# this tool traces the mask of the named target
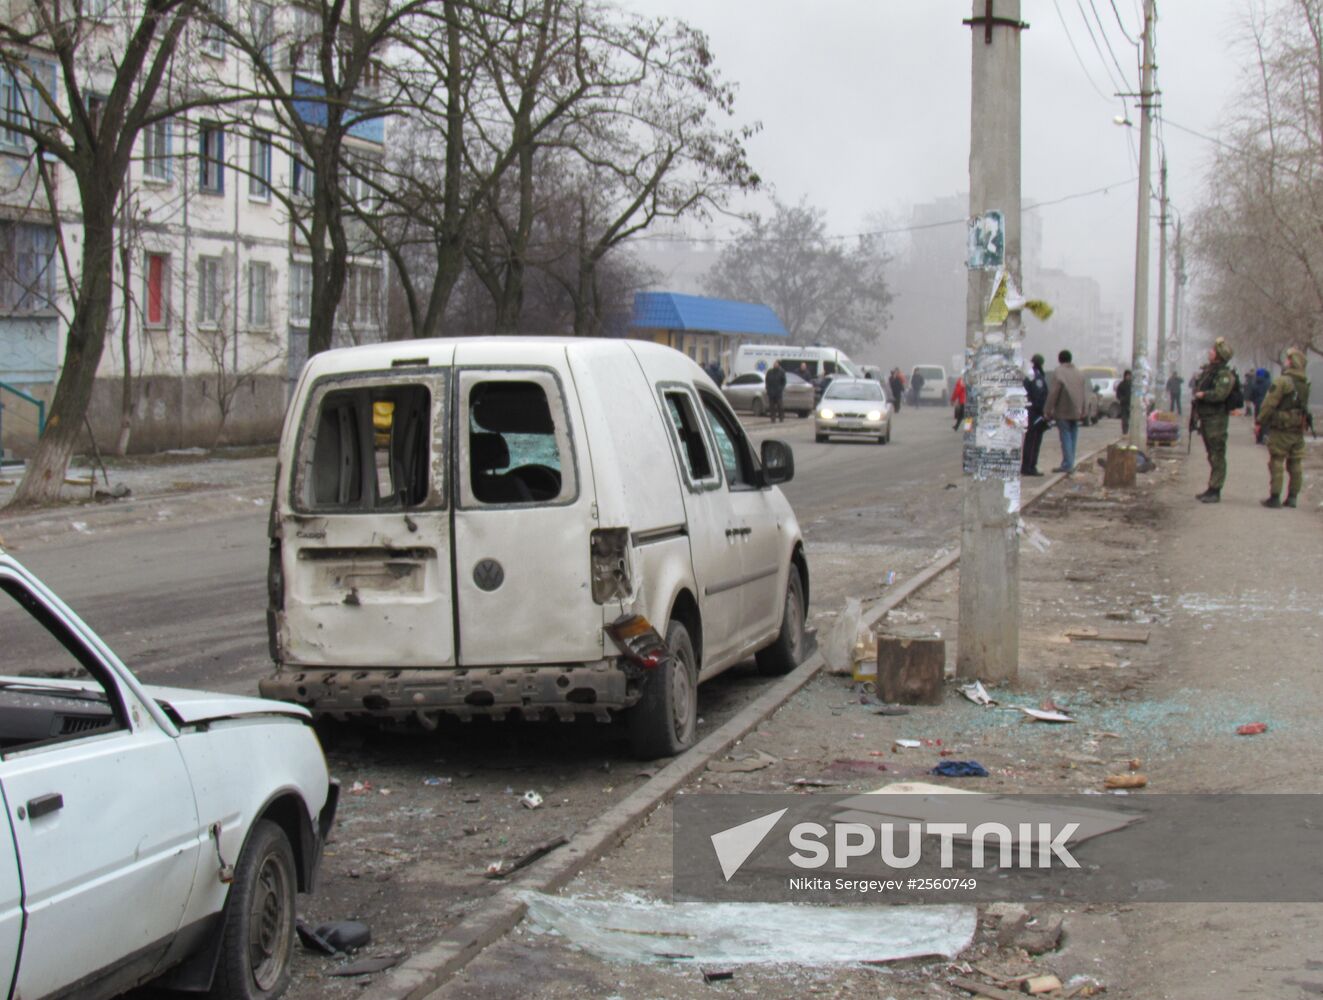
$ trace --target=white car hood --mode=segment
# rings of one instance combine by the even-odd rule
[[[246,696],[196,690],[148,685],[144,688],[151,698],[166,707],[167,711],[186,724],[190,724],[224,718],[279,715],[304,719],[311,718],[310,713],[300,706],[291,703]]]

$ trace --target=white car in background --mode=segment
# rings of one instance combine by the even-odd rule
[[[815,419],[816,442],[827,442],[832,435],[875,437],[880,444],[889,444],[891,433],[891,407],[887,400],[881,383],[871,379],[838,378],[833,379],[823,395]]]
[[[4,636],[4,674],[0,679],[0,789],[7,807],[0,847],[0,976],[10,997],[110,997],[145,982],[234,1000],[278,997],[288,985],[295,938],[295,893],[311,889],[339,798],[305,711],[292,705],[239,696],[143,686],[80,619],[17,562],[0,550],[0,635]]]
[[[1102,415],[1112,418],[1119,418],[1121,414],[1121,407],[1116,395],[1116,386],[1121,382],[1119,378],[1095,378],[1089,379],[1090,385],[1098,400],[1098,410]]]

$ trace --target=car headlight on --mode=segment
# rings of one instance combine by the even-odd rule
[[[829,408],[824,408],[820,410],[818,415],[821,419],[828,420],[834,419],[835,415],[834,411]]]
[[[881,410],[870,410],[866,415],[866,419],[873,422],[880,421],[882,418],[883,414]]]

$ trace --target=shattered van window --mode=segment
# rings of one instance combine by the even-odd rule
[[[472,385],[468,395],[469,411],[468,443],[470,487],[475,500],[484,504],[537,503],[560,499],[563,491],[563,459],[546,390],[537,381],[489,380]]]
[[[712,479],[715,475],[703,434],[690,395],[681,391],[667,391],[664,396],[668,411],[680,443],[682,452],[691,481],[696,482]]]
[[[361,385],[323,390],[315,400],[315,415],[309,416],[300,455],[303,462],[302,506],[313,509],[385,510],[420,507],[438,494],[433,485],[433,394],[425,384],[395,384]]]

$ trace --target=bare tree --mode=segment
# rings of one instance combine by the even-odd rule
[[[704,287],[713,295],[771,305],[785,325],[793,344],[824,343],[855,351],[876,340],[887,323],[890,298],[884,275],[886,259],[874,238],[863,236],[843,240],[828,236],[823,211],[801,204],[791,207],[777,200],[770,218],[753,215],[745,232],[723,252]]]
[[[104,347],[114,292],[115,220],[137,137],[148,124],[214,98],[195,88],[172,93],[164,85],[179,42],[198,0],[145,0],[141,4],[113,1],[103,8],[62,0],[32,0],[20,16],[0,25],[0,66],[20,84],[24,108],[5,123],[10,133],[22,138],[40,174],[48,157],[65,167],[80,200],[81,262],[68,273],[73,303],[62,364],[46,429],[12,501],[17,506],[57,500],[67,466],[80,435]],[[49,218],[62,222],[53,184],[46,183]]]

